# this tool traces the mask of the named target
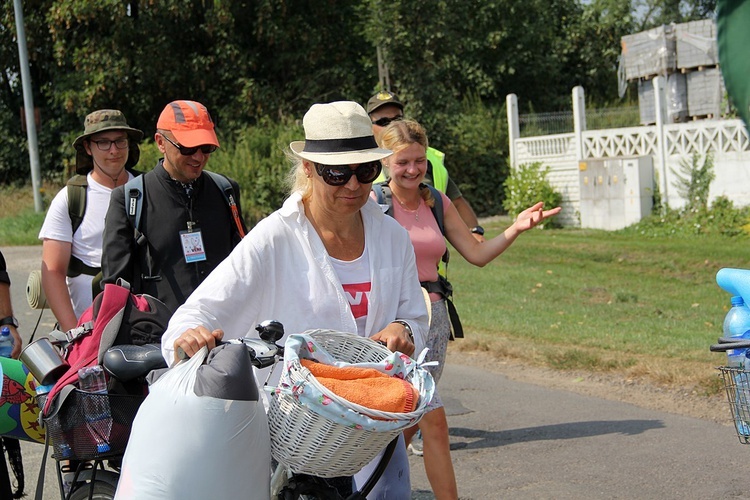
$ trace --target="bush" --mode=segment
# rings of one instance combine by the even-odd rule
[[[241,199],[244,217],[249,226],[281,207],[287,195],[286,176],[291,166],[285,153],[291,141],[304,139],[304,132],[300,124],[289,118],[280,122],[264,119],[254,126],[248,126],[232,137],[222,141],[222,148],[214,154],[209,165],[209,169],[226,175],[237,181],[241,188]]]
[[[504,107],[498,108],[487,107],[478,96],[464,98],[461,110],[448,126],[447,141],[433,144],[431,139],[430,145],[436,147],[446,153],[446,165],[452,178],[457,184],[476,213],[481,216],[495,215],[502,212],[503,191],[502,186],[507,174],[508,141]]]
[[[680,161],[680,166],[679,170],[671,169],[677,178],[675,185],[679,194],[686,200],[686,204],[685,211],[695,213],[707,210],[710,184],[715,179],[715,174],[713,171],[713,156],[709,154],[702,158],[698,153],[694,153],[689,161],[684,159]]]
[[[523,164],[511,172],[504,182],[505,192],[504,207],[511,216],[515,218],[522,211],[540,201],[544,202],[545,207],[550,208],[559,206],[562,201],[562,195],[554,190],[546,177],[549,171],[549,167],[544,167],[539,161],[531,164]],[[544,224],[544,227],[560,227],[554,218]]]

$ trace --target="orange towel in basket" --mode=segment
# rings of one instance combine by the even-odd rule
[[[345,367],[338,367],[316,362],[302,358],[300,363],[311,372],[321,384],[337,395],[351,402],[371,409],[394,413],[414,412],[418,404],[419,394],[412,384],[405,380],[390,376],[371,368]]]

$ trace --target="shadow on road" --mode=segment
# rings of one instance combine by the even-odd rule
[[[537,441],[571,439],[609,434],[636,435],[650,430],[664,428],[664,423],[660,420],[625,420],[621,421],[588,421],[497,431],[488,431],[457,427],[450,427],[450,436],[467,439],[467,443],[451,443],[451,449],[477,449],[504,446],[510,444]]]

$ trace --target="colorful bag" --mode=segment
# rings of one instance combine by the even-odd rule
[[[49,415],[58,395],[64,387],[77,385],[79,369],[100,364],[107,349],[114,345],[160,343],[161,337],[167,326],[172,313],[164,303],[149,295],[138,295],[131,293],[129,284],[123,280],[118,280],[117,284],[106,284],[103,292],[96,297],[93,303],[80,317],[77,327],[63,334],[67,345],[64,351],[64,357],[70,366],[50,391],[46,399],[43,413],[45,417]]]

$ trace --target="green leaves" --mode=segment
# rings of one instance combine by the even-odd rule
[[[559,207],[562,201],[562,195],[554,190],[546,177],[549,171],[549,167],[545,167],[539,162],[530,164],[524,164],[513,170],[504,182],[505,192],[505,199],[502,205],[514,219],[522,211],[538,202],[543,201],[546,208]],[[552,218],[549,223],[545,223],[545,227],[554,227],[555,222]]]

